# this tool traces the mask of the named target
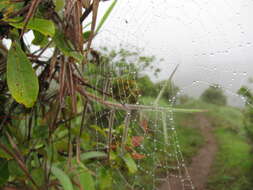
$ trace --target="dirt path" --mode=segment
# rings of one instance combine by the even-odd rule
[[[197,155],[192,158],[192,162],[188,169],[190,175],[195,188],[195,190],[207,190],[205,188],[211,168],[215,155],[217,151],[217,145],[214,136],[212,132],[212,128],[210,122],[201,114],[199,114],[196,116],[199,123],[198,124],[200,127],[201,132],[206,141],[205,145],[201,148],[197,154]],[[188,190],[187,188],[183,188],[181,183],[179,179],[172,176],[168,179],[169,183],[168,182],[163,185],[161,189],[162,190],[184,190],[182,189]]]

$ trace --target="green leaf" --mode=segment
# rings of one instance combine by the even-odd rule
[[[57,12],[61,11],[64,7],[65,5],[65,1],[63,0],[53,0],[55,5],[55,11]]]
[[[83,189],[88,190],[95,190],[95,184],[93,179],[90,173],[88,172],[82,172],[82,174],[81,172],[79,176],[80,178],[80,184]]]
[[[83,59],[83,55],[79,52],[74,50],[73,49],[71,46],[70,42],[68,42],[65,38],[64,34],[59,31],[56,31],[56,33],[53,39],[57,47],[64,55],[69,56],[74,58],[80,63],[81,63]]]
[[[5,184],[8,180],[9,176],[8,163],[8,161],[4,159],[1,159],[0,157],[0,164],[1,162],[0,167],[0,187]]]
[[[4,151],[5,150],[0,149],[0,158],[4,158],[8,160],[10,160],[12,157]],[[11,146],[10,146],[8,141],[7,138],[8,137],[3,136],[1,137],[0,138],[0,142],[6,146],[7,148],[11,148]]]
[[[122,158],[124,161],[130,173],[135,173],[137,171],[137,167],[135,161],[134,161],[129,153],[126,153]]]
[[[44,47],[48,44],[48,38],[44,35],[37,31],[33,31],[34,35],[35,38],[33,39],[32,44]]]
[[[195,113],[202,112],[206,112],[209,110],[199,109],[191,109],[177,108],[171,108],[172,113],[173,112],[182,113]]]
[[[73,190],[73,186],[70,179],[66,173],[54,165],[53,165],[51,169],[52,174],[60,181],[60,183],[62,186],[64,190]]]
[[[108,155],[103,152],[92,151],[90,152],[84,153],[80,155],[80,157],[82,161],[94,158],[98,158],[105,157]]]
[[[3,9],[8,7],[9,5],[10,4],[8,0],[1,0],[0,5],[0,11]]]
[[[25,178],[25,176],[23,172],[15,160],[12,160],[8,161],[8,170],[10,174],[10,176],[14,177]]]
[[[97,29],[96,30],[95,34],[98,33],[101,28],[105,22],[108,18],[110,14],[115,6],[117,2],[117,0],[114,0],[103,16],[99,24],[98,25]]]
[[[112,175],[110,169],[111,168],[101,168],[99,171],[98,184],[99,182],[99,190],[111,190],[112,188],[112,180],[113,182]]]
[[[104,130],[100,127],[96,125],[92,125],[89,127],[95,130],[101,134],[102,136],[106,137],[107,136]]]
[[[35,181],[39,186],[42,186],[44,182],[44,172],[42,168],[36,168],[31,171],[31,175]]]
[[[1,0],[0,3],[0,11],[4,16],[9,15],[9,14],[17,11],[24,7],[24,2],[16,2],[14,3],[9,0]]]
[[[19,103],[23,104],[27,107],[32,107],[34,104],[37,98],[39,90],[39,86],[38,79],[32,67],[31,63],[24,52],[22,50],[19,44],[15,42],[14,41],[8,53],[7,64],[7,81],[8,87],[13,98]]]
[[[91,31],[87,31],[83,33],[83,38],[86,40],[88,40],[91,34]]]
[[[53,37],[55,33],[55,27],[53,22],[49,20],[38,18],[32,18],[28,23],[26,27],[28,29],[34,30],[39,32],[44,35],[47,36]],[[25,24],[24,22],[20,22],[20,20],[24,20],[20,17],[12,19],[9,19],[5,20],[10,23],[9,24],[16,28],[23,29],[23,28]]]

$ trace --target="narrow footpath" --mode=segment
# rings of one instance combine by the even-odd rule
[[[195,190],[207,190],[206,186],[211,169],[217,150],[217,143],[216,143],[214,135],[212,131],[212,127],[210,123],[206,117],[202,114],[197,114],[196,117],[197,117],[198,125],[205,140],[205,144],[192,159],[191,165],[188,168],[189,175],[191,176],[192,181],[195,188]],[[182,184],[180,180],[178,178],[171,176],[166,183],[164,183],[160,189],[161,190],[183,190]],[[188,189],[184,188],[186,189],[184,190],[190,190]]]

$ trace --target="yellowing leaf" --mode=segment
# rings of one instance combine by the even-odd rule
[[[7,81],[8,87],[13,98],[19,103],[23,104],[27,107],[32,107],[34,104],[36,100],[38,95],[39,89],[38,79],[32,67],[31,63],[28,59],[26,55],[22,50],[19,44],[15,42],[13,42],[12,46],[8,54],[7,65]]]

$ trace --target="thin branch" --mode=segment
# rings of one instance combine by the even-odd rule
[[[154,106],[142,105],[128,104],[124,104],[116,103],[109,101],[105,101],[101,98],[95,95],[85,91],[82,87],[78,86],[77,85],[77,90],[80,94],[84,96],[89,100],[94,102],[98,102],[110,108],[115,109],[123,110],[128,112],[131,110],[137,110],[156,111],[163,111],[182,112],[188,113],[197,112],[205,112],[208,110],[196,109],[184,109],[169,107],[162,107]]]

